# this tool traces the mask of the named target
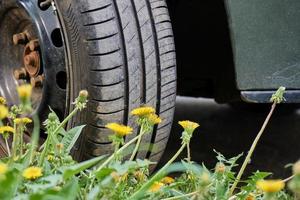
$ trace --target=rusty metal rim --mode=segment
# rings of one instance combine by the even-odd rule
[[[19,32],[12,33],[11,38],[11,45],[17,45],[19,49],[24,49],[19,51],[23,51],[21,61],[19,66],[11,66],[11,69],[15,69],[11,75],[18,84],[29,83],[40,92],[41,96],[40,102],[37,103],[35,112],[39,114],[41,120],[46,118],[50,107],[57,112],[60,118],[63,118],[66,111],[66,100],[67,86],[62,86],[57,81],[57,75],[63,73],[67,74],[66,71],[67,61],[63,35],[58,15],[53,1],[43,0],[7,0],[8,4],[12,4],[6,10],[15,9],[22,10],[26,12],[31,23],[34,27],[34,37],[28,33],[28,29],[23,29]],[[15,90],[15,84],[10,84],[4,83],[4,90]],[[57,32],[58,29],[61,35],[57,38],[53,38],[53,32]],[[54,40],[60,40],[61,46],[56,45]],[[0,87],[0,95],[5,96],[3,93]],[[64,80],[67,85],[68,81]],[[10,104],[14,104],[17,102],[13,102]],[[2,23],[0,18],[0,25]],[[17,47],[11,47],[15,49]],[[8,76],[7,72],[5,76]]]

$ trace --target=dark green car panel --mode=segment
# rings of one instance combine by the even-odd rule
[[[236,73],[236,78],[238,90],[273,90],[283,85],[289,89],[300,89],[300,0],[226,0],[225,3],[226,4],[234,57],[234,62]]]

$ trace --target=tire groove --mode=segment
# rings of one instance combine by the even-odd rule
[[[103,115],[108,115],[113,114],[124,111],[124,109],[122,109],[120,110],[108,112],[104,112],[90,111],[93,113]]]
[[[138,27],[138,36],[141,53],[142,61],[142,81],[141,88],[142,86],[141,92],[142,90],[142,96],[141,100],[142,100],[141,104],[144,104],[146,101],[146,74],[145,76],[146,71],[145,52],[143,44],[144,44],[143,42],[141,30],[141,24],[140,24],[137,10],[136,5],[134,0],[131,0],[132,5],[134,13],[136,23]]]
[[[84,11],[81,11],[81,14],[89,13],[97,11],[102,10],[111,6],[113,4],[109,4],[98,8],[93,9]]]
[[[108,87],[117,85],[122,83],[126,80],[122,80],[115,83],[109,84],[100,84],[90,83],[90,86],[99,87],[103,87],[101,88],[106,87]]]
[[[123,66],[124,65],[119,65],[111,68],[103,69],[92,69],[89,71],[96,72],[101,72],[110,71],[116,69],[117,69]]]
[[[118,49],[103,53],[96,53],[90,54],[88,55],[92,57],[103,56],[115,53],[121,50],[121,48],[118,48]]]
[[[94,38],[87,38],[86,41],[99,41],[107,39],[112,37],[118,34],[119,33],[115,33],[107,36]]]
[[[156,108],[158,113],[160,113],[160,107],[161,89],[161,62],[159,52],[159,48],[157,32],[155,24],[155,20],[152,11],[153,10],[151,4],[148,0],[146,0],[146,4],[149,11],[150,18],[151,22],[151,26],[153,31],[154,42],[156,51],[157,51],[155,54],[156,58],[157,74],[157,95]],[[153,129],[153,133],[151,137],[151,143],[154,143],[155,141],[157,130],[157,125],[155,125]],[[151,154],[152,147],[151,146],[146,155],[146,158],[149,158]]]
[[[93,98],[91,99],[92,101],[101,102],[99,103],[104,102],[102,103],[107,102],[114,101],[118,100],[122,98],[124,98],[124,96],[120,96],[122,97],[118,97],[114,99],[102,100],[97,99]]]
[[[113,18],[109,18],[109,19],[98,22],[91,23],[87,24],[82,25],[86,27],[98,25],[105,23],[106,23],[115,19],[115,17],[111,17]]]
[[[124,63],[124,73],[126,78],[125,91],[126,98],[125,99],[124,115],[123,118],[124,124],[128,124],[128,120],[129,106],[128,108],[129,102],[129,79],[128,64],[127,55],[125,38],[123,30],[124,30],[123,28],[121,19],[118,6],[116,0],[112,0],[118,20],[118,25],[120,33],[120,37],[121,41],[124,51],[123,59]]]

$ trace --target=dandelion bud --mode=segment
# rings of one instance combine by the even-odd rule
[[[78,97],[76,98],[74,103],[76,107],[80,110],[84,109],[86,106],[88,95],[88,91],[86,90],[81,90],[79,93]]]
[[[144,181],[146,178],[145,174],[141,171],[140,170],[135,172],[134,171],[134,175],[138,181]]]
[[[56,147],[59,151],[63,150],[64,146],[62,143],[58,143],[57,145],[56,143]]]
[[[68,155],[70,156],[66,156],[65,159],[65,161],[68,163],[70,163],[74,161],[72,157],[73,156]]]
[[[49,121],[53,122],[57,120],[58,119],[56,115],[56,114],[51,112],[50,114],[49,112],[48,119]]]
[[[255,200],[256,199],[254,195],[250,193],[246,198],[245,200]]]
[[[5,105],[6,103],[6,99],[4,97],[0,97],[0,105]]]
[[[223,163],[219,162],[219,164],[218,162],[215,168],[215,172],[217,173],[221,173],[221,174],[225,172],[226,171],[226,167]]]
[[[54,189],[53,190],[57,192],[61,191],[62,188],[60,186],[56,186],[52,188]]]
[[[53,161],[55,157],[52,155],[48,155],[47,158],[48,161]]]
[[[81,90],[79,93],[79,100],[81,103],[85,103],[87,100],[88,95],[88,91],[86,90]]]
[[[270,100],[270,101],[278,104],[284,101],[285,100],[284,97],[284,93],[286,89],[285,87],[280,87],[272,96]]]
[[[115,182],[119,182],[121,178],[119,174],[117,172],[113,172],[112,171],[111,176]]]
[[[203,172],[205,173],[202,173],[200,177],[201,183],[201,185],[206,186],[210,184],[211,182],[211,178],[209,173],[207,172]]]
[[[294,164],[293,169],[293,174],[298,175],[300,175],[300,160]]]

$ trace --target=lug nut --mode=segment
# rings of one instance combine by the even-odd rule
[[[25,56],[24,59],[24,64],[27,65],[36,66],[36,63],[38,55],[37,52],[31,52],[31,53]]]
[[[33,88],[34,87],[41,87],[43,85],[44,75],[40,75],[36,77],[31,77],[30,82]]]
[[[19,80],[22,79],[26,79],[27,78],[27,74],[26,69],[22,67],[23,68],[19,68],[15,70],[14,71],[14,75],[15,79]]]
[[[39,42],[36,38],[36,40],[31,40],[28,45],[29,45],[30,50],[33,51],[37,50],[39,47]]]
[[[31,77],[36,76],[39,74],[40,68],[40,60],[39,53],[38,51],[34,51],[30,52],[30,49],[27,55],[26,56],[26,52],[23,54],[25,54],[24,59],[24,65],[26,70]]]
[[[15,45],[22,44],[26,44],[28,40],[27,35],[25,32],[21,32],[23,33],[14,34],[13,37],[13,44]]]
[[[41,0],[40,4],[39,4],[41,9],[46,9],[51,6],[52,0]]]

